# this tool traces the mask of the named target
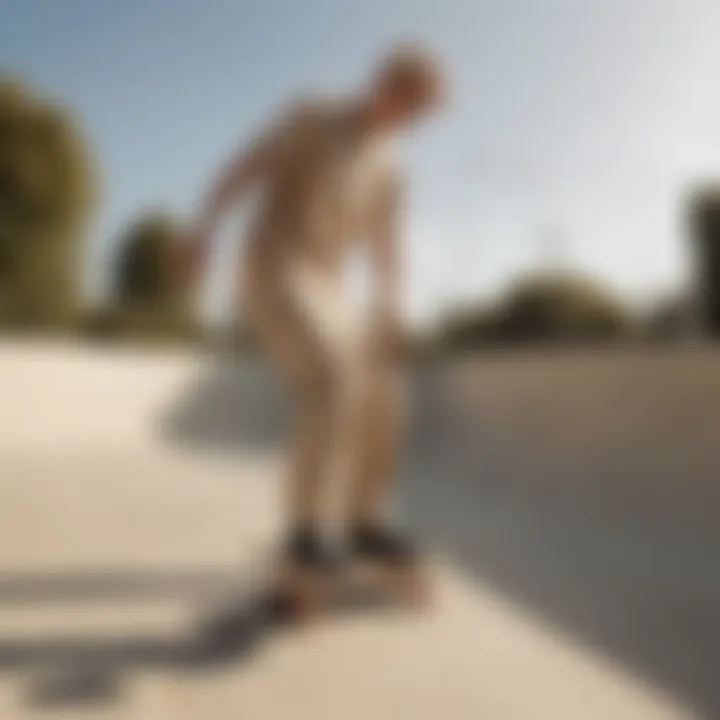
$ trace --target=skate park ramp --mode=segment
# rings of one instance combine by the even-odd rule
[[[6,342],[0,346],[0,418],[0,718],[46,717],[183,718],[243,717],[376,718],[714,718],[720,716],[717,676],[720,658],[717,483],[720,467],[720,355],[712,349],[584,351],[469,357],[417,368],[411,379],[413,418],[398,495],[405,520],[430,547],[438,600],[427,613],[362,613],[329,618],[313,629],[259,634],[247,609],[275,533],[288,413],[275,376],[257,360],[56,344]]]

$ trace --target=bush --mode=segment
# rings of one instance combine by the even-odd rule
[[[66,111],[38,97],[21,83],[0,79],[0,325],[17,329],[65,327],[74,320],[81,272],[80,251],[84,232],[97,191],[88,151],[77,123]]]
[[[443,322],[443,345],[459,348],[494,344],[599,341],[617,340],[629,334],[632,324],[628,315],[607,290],[583,277],[563,275],[559,276],[532,276],[519,279],[495,305],[467,307],[455,312]]]
[[[152,211],[141,216],[124,234],[121,240],[118,256],[112,312],[118,335],[137,338],[145,341],[169,339],[196,339],[200,332],[189,308],[186,290],[175,270],[173,257],[182,235],[182,226],[169,215],[160,211]]]

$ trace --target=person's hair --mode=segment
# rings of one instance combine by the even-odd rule
[[[376,87],[382,91],[401,96],[417,109],[429,107],[441,101],[444,93],[444,78],[438,61],[430,52],[418,44],[407,43],[398,46],[385,56],[375,73]]]

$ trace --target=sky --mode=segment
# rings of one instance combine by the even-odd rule
[[[358,89],[380,55],[397,39],[423,40],[444,59],[451,81],[450,103],[444,114],[413,133],[404,149],[410,178],[406,241],[408,304],[411,317],[428,318],[459,299],[492,297],[519,274],[554,259],[598,277],[631,302],[645,302],[684,283],[688,259],[681,229],[683,195],[689,183],[720,174],[720,3],[711,0],[223,0],[0,0],[0,71],[16,75],[75,112],[101,167],[103,203],[90,242],[88,277],[91,293],[103,294],[121,229],[146,208],[162,207],[188,218],[219,163],[252,135],[289,98],[305,91]],[[228,279],[239,233],[221,241],[206,305],[216,314],[229,306]]]

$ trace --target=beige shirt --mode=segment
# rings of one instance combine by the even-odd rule
[[[395,213],[400,186],[399,165],[389,139],[364,132],[353,109],[345,103],[314,100],[295,105],[260,141],[269,145],[273,161],[255,222],[252,243],[262,256],[271,249],[330,269],[341,264],[353,244],[374,235],[390,213]]]
[[[339,365],[351,367],[360,356],[357,350],[371,335],[375,315],[366,297],[358,296],[350,283],[354,250],[362,250],[362,241],[385,242],[393,239],[382,236],[396,216],[400,185],[399,165],[388,138],[370,135],[363,131],[356,114],[348,104],[314,101],[296,106],[261,138],[263,156],[271,158],[260,205],[246,249],[244,268],[245,303],[257,310],[263,307],[281,288],[284,297],[291,297],[307,328]]]

